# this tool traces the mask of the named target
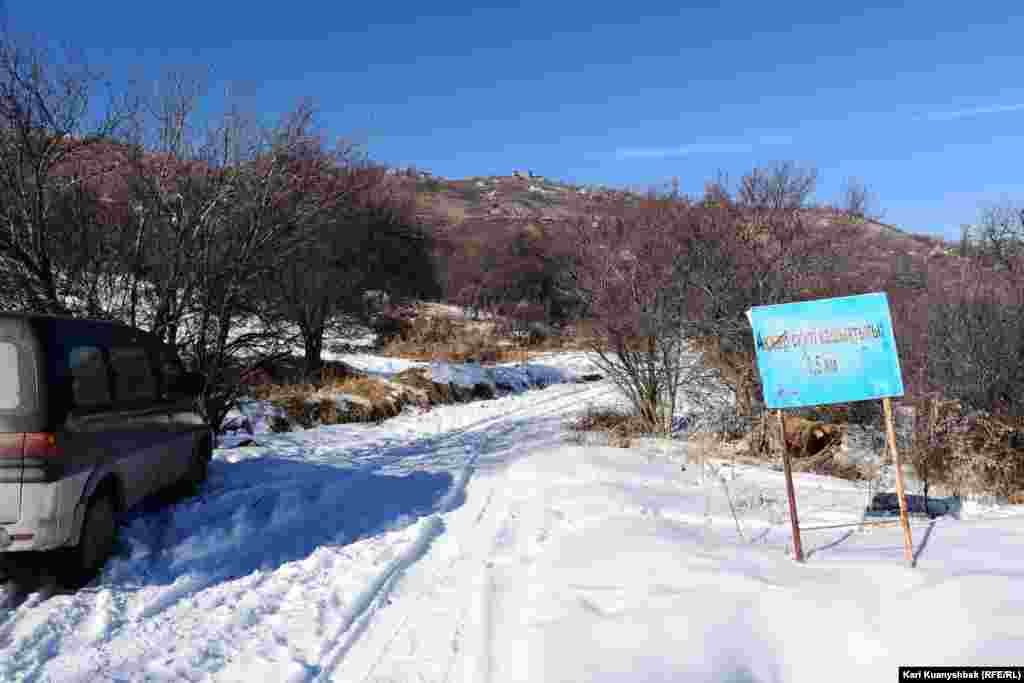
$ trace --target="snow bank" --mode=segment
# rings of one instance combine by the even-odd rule
[[[389,380],[396,374],[411,368],[428,368],[431,382],[468,390],[481,385],[488,387],[491,395],[509,392],[515,393],[557,384],[577,382],[583,375],[591,374],[594,368],[584,354],[550,354],[544,357],[542,362],[523,364],[508,363],[496,366],[483,366],[473,363],[459,364],[443,362],[429,363],[384,357],[371,354],[346,354],[338,356],[339,360],[360,371],[383,380]],[[275,421],[287,420],[286,412],[267,401],[246,399],[227,415],[224,432],[219,439],[220,447],[231,447],[249,443],[253,435],[270,433]],[[329,395],[343,412],[353,403],[367,404],[367,399],[338,392]],[[398,394],[403,388],[396,384],[395,390]],[[415,412],[409,405],[408,410]]]
[[[452,384],[456,386],[470,388],[482,384],[488,385],[493,389],[495,385],[494,379],[488,369],[476,364],[453,364],[442,362],[435,362],[430,364],[431,382],[442,384]]]
[[[332,360],[340,361],[360,371],[368,374],[389,376],[411,368],[427,366],[424,362],[382,356],[371,354],[337,354]]]

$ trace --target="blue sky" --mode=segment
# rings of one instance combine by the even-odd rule
[[[155,76],[163,66],[208,65],[219,90],[228,83],[263,112],[284,112],[305,96],[314,99],[328,133],[357,139],[379,161],[420,167],[448,177],[505,174],[518,167],[567,181],[641,187],[664,184],[677,175],[685,191],[696,192],[720,169],[735,179],[757,164],[790,159],[819,168],[819,201],[834,200],[847,176],[861,177],[876,194],[887,221],[909,230],[956,237],[961,223],[975,221],[986,202],[1024,198],[1024,12],[1018,2],[780,3],[467,3],[247,2],[177,0],[173,3],[8,3],[11,29],[80,48],[114,76]]]

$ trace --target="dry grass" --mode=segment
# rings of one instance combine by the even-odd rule
[[[467,219],[467,213],[464,207],[449,205],[445,207],[445,214],[448,221],[454,225],[461,225]]]
[[[423,368],[411,368],[395,375],[394,380],[401,384],[412,388],[423,393],[430,405],[453,403],[454,399],[450,386],[432,382],[428,375],[429,371]]]
[[[429,303],[417,304],[415,317],[391,324],[390,329],[379,331],[380,336],[386,339],[381,351],[383,355],[411,360],[430,361],[494,363],[523,361],[536,354],[557,351],[586,351],[593,347],[596,337],[593,324],[585,321],[568,326],[560,332],[517,337],[512,334],[510,320],[499,318],[473,320],[458,314],[453,315],[448,307]]]
[[[827,424],[819,421],[798,416],[784,416],[783,422],[787,449],[796,456],[814,456],[818,454],[837,440],[841,438],[841,428],[837,425]]]
[[[687,440],[688,450],[687,459],[692,462],[706,463],[707,459],[723,457],[724,445],[722,439],[714,435],[707,433],[696,433],[689,436]]]
[[[529,353],[563,350],[570,346],[563,337],[554,337],[537,341],[526,347],[519,339],[499,333],[497,324],[493,321],[474,321],[457,318],[438,312],[424,309],[423,313],[386,344],[382,350],[383,355],[413,360],[430,361],[496,363],[521,361],[528,358]]]
[[[289,421],[305,428],[321,425],[360,422],[378,422],[397,415],[409,404],[426,405],[428,400],[422,392],[387,381],[365,376],[350,376],[328,382],[320,388],[310,384],[262,385],[254,388],[253,393],[255,398],[268,401],[284,411]],[[273,425],[276,431],[287,431],[285,422],[278,421]],[[339,394],[346,394],[355,400],[340,399]]]
[[[331,386],[332,389],[364,398],[373,403],[384,403],[392,400],[396,392],[396,387],[392,382],[370,377],[361,376],[357,377],[345,378]]]
[[[798,471],[830,476],[851,481],[870,481],[876,479],[879,475],[879,468],[875,465],[862,465],[851,462],[839,457],[834,453],[827,453],[826,457],[816,458],[808,458],[806,463],[794,462],[794,468]]]
[[[600,432],[608,435],[610,445],[625,448],[630,447],[634,438],[648,434],[650,430],[640,417],[621,410],[610,408],[597,408],[591,405],[585,412],[568,425],[569,439],[582,443],[584,434],[588,432]]]
[[[320,387],[310,384],[265,384],[253,387],[252,394],[255,398],[268,401],[283,411],[287,418],[275,420],[271,427],[276,431],[288,431],[293,423],[305,428],[321,425],[360,422],[379,422],[399,414],[407,405],[429,406],[495,398],[495,388],[488,384],[482,383],[467,387],[432,382],[428,368],[412,368],[396,374],[391,381],[367,376],[347,376],[327,381]]]
[[[439,383],[432,381],[429,370],[424,368],[413,368],[396,374],[395,381],[422,393],[429,405],[457,403],[475,400],[486,400],[494,398],[496,394],[494,387],[488,384],[480,383],[470,387]]]
[[[809,418],[799,415],[783,415],[785,447],[790,456],[794,471],[809,472],[851,480],[872,479],[872,474],[867,469],[843,458],[841,446],[846,438],[846,427],[842,424],[821,420],[831,413],[843,417],[846,412],[837,407],[830,407],[825,413],[816,408]],[[689,440],[697,445],[697,452],[715,450],[732,452],[728,457],[745,463],[779,465],[781,461],[777,418],[775,412],[764,412],[760,419],[753,421],[750,432],[731,444],[725,443],[714,444],[715,439],[709,435],[695,435]]]

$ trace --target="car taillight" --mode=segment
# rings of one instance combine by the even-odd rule
[[[56,444],[56,435],[52,433],[26,433],[24,443],[23,453],[26,458],[47,458],[60,456],[61,453],[59,448]]]
[[[6,433],[0,435],[0,459],[21,458],[23,455],[24,433]]]

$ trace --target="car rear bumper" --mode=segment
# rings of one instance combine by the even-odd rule
[[[66,543],[72,526],[74,507],[60,505],[61,486],[59,482],[52,483],[28,483],[24,484],[20,519],[16,523],[0,524],[0,553],[42,550],[47,550],[59,547]],[[66,510],[61,508],[71,507]]]

